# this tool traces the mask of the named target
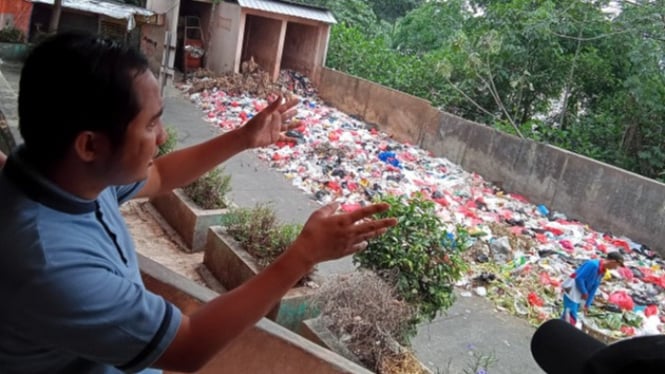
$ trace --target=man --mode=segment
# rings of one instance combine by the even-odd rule
[[[581,303],[584,302],[584,309],[585,315],[592,303],[598,288],[602,280],[606,270],[611,270],[623,266],[623,256],[618,252],[611,252],[603,259],[599,259],[589,260],[585,262],[563,283],[564,293],[563,299],[564,308],[561,318],[576,326],[578,319],[577,312]]]
[[[150,197],[189,183],[212,168],[244,149],[269,145],[283,138],[284,122],[293,116],[296,99],[282,104],[281,97],[240,128],[195,146],[153,160],[157,147],[166,140],[161,118],[163,107],[159,86],[143,54],[109,41],[86,35],[60,34],[38,45],[26,60],[21,77],[19,95],[19,126],[25,144],[10,155],[0,175],[0,366],[2,373],[91,373],[152,372],[152,368],[184,372],[195,371],[268,312],[295,283],[319,262],[340,258],[366,247],[366,242],[397,223],[395,219],[372,219],[373,215],[389,208],[384,204],[372,205],[347,214],[335,214],[338,205],[328,205],[313,213],[292,246],[270,266],[242,286],[211,301],[187,317],[161,297],[146,290],[142,284],[135,251],[118,206],[132,197]]]

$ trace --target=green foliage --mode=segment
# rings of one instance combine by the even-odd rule
[[[351,27],[356,27],[372,35],[382,31],[381,23],[368,3],[363,0],[295,0],[294,2],[327,8],[332,12],[339,24]]]
[[[469,18],[469,14],[463,10],[465,2],[462,0],[452,0],[444,3],[438,2],[429,2],[407,14],[397,25],[395,33],[393,36],[392,47],[397,50],[417,54],[418,55],[441,48],[452,38],[463,29],[464,22]],[[441,32],[442,29],[447,32]]]
[[[243,248],[255,258],[260,265],[265,267],[271,263],[290,246],[302,230],[302,225],[290,224],[279,225],[274,211],[270,206],[263,204],[259,204],[252,208],[235,208],[223,217],[223,224],[230,236],[234,238]]]
[[[231,176],[224,173],[216,168],[206,174],[200,177],[192,183],[183,188],[183,192],[195,203],[200,207],[204,209],[222,209],[227,207],[226,196],[231,189],[230,184]]]
[[[420,196],[409,198],[388,196],[379,200],[389,203],[392,207],[380,217],[396,217],[399,223],[384,235],[371,241],[367,249],[354,255],[354,262],[364,267],[385,275],[387,280],[393,280],[401,297],[418,309],[415,324],[423,319],[431,320],[436,317],[437,313],[450,307],[454,301],[453,287],[455,282],[462,276],[465,266],[460,253],[465,249],[468,237],[467,232],[459,226],[452,232],[447,232],[435,211],[435,203]]]
[[[165,130],[167,134],[167,139],[163,144],[158,147],[158,152],[156,157],[160,157],[164,155],[173,151],[177,145],[177,141],[178,133],[175,127],[169,126],[165,126]]]
[[[9,43],[22,43],[25,39],[24,35],[22,31],[14,27],[5,27],[0,30],[0,42]]]
[[[432,105],[459,116],[551,144],[654,178],[665,180],[665,70],[662,57],[665,53],[665,2],[635,2],[625,6],[620,14],[610,18],[603,10],[604,1],[552,0],[462,1],[450,0],[445,2],[424,2],[396,22],[393,28],[348,22],[333,27],[327,62],[328,66],[431,101]],[[381,1],[370,1],[373,6]]]
[[[393,23],[398,19],[404,16],[409,12],[425,2],[424,0],[369,0],[372,9],[379,19]]]

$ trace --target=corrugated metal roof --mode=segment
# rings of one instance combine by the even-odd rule
[[[332,24],[337,23],[332,13],[328,10],[285,2],[264,0],[237,0],[238,4],[243,8],[259,10],[279,14],[303,18]]]
[[[120,19],[124,19],[128,22],[127,26],[128,30],[132,30],[136,26],[135,15],[146,16],[151,16],[155,14],[154,12],[144,8],[123,4],[97,0],[63,0],[62,6],[65,8],[105,15],[112,18]],[[29,0],[35,3],[42,3],[52,5],[54,4],[54,0]]]

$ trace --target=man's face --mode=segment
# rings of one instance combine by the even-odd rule
[[[614,269],[621,267],[621,265],[618,261],[614,260],[607,260],[606,264],[606,268],[611,270]]]
[[[139,104],[141,109],[137,116],[130,122],[125,135],[124,142],[115,153],[115,157],[120,158],[120,162],[116,164],[117,160],[111,160],[114,166],[113,179],[113,184],[129,184],[146,178],[151,167],[159,145],[163,144],[168,139],[161,120],[163,104],[158,83],[151,71],[146,71],[134,78],[134,88],[137,95]]]

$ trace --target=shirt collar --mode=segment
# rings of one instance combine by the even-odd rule
[[[10,181],[28,197],[33,200],[50,208],[70,214],[81,214],[93,212],[95,209],[95,200],[87,200],[76,196],[61,189],[46,178],[28,161],[26,146],[21,145],[13,152],[7,160],[2,172],[6,178]]]

